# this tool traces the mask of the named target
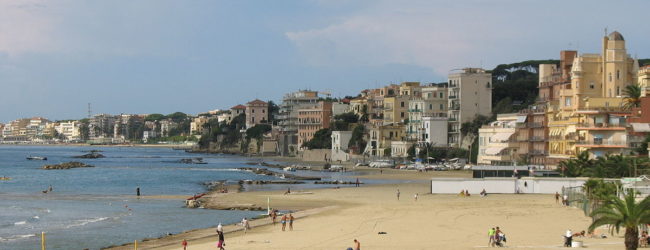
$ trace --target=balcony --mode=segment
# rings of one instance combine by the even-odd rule
[[[576,146],[578,147],[593,148],[626,148],[627,146],[627,142],[622,140],[605,140],[601,138],[593,138],[593,140],[581,140],[576,142]]]
[[[544,124],[540,122],[531,122],[533,123],[528,123],[528,128],[540,128],[544,127]]]
[[[532,150],[528,152],[528,155],[538,156],[543,155],[548,155],[548,151],[540,150]]]
[[[449,94],[448,99],[455,99],[458,97],[455,95],[450,95]]]
[[[453,110],[455,111],[460,110],[460,105],[453,105],[449,107],[449,110]]]
[[[599,123],[595,123],[591,124],[587,123],[581,123],[576,125],[578,131],[579,130],[620,130],[625,131],[626,129],[626,124],[617,124]]]
[[[408,109],[408,112],[422,112],[422,109]]]
[[[456,122],[457,120],[457,118],[455,117],[450,117],[449,116],[448,121],[452,122]]]

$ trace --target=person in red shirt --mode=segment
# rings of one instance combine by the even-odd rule
[[[181,243],[183,247],[183,250],[186,250],[187,248],[188,243],[187,242],[184,238],[182,242],[183,243]]]

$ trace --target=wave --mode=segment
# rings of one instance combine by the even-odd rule
[[[110,219],[109,217],[101,217],[97,218],[93,218],[87,219],[77,220],[73,223],[66,226],[64,227],[67,229],[69,228],[82,226],[92,223],[104,221]]]
[[[19,222],[15,222],[14,225],[23,225],[27,223],[27,221],[17,221]]]
[[[27,238],[34,237],[37,235],[35,234],[27,234],[23,235],[13,235],[5,238],[1,237],[0,238],[0,242],[14,241],[15,240]]]

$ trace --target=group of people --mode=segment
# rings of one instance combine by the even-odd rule
[[[287,223],[289,226],[289,230],[292,231],[293,229],[293,222],[295,218],[292,214],[292,213],[282,215],[280,222],[282,225],[282,232],[286,230]],[[275,210],[275,209],[270,211],[269,216],[272,220],[272,224],[275,225],[278,213],[278,210]]]
[[[640,238],[639,236],[639,246],[642,247],[648,247],[646,246],[650,245],[650,237],[648,233],[648,231],[644,231],[641,234]]]
[[[465,197],[469,197],[471,196],[469,192],[467,191],[469,190],[461,190],[459,194],[459,196]]]
[[[501,231],[500,227],[496,226],[494,229],[494,227],[488,230],[489,241],[488,246],[493,247],[503,247],[507,241],[506,237],[502,230]]]
[[[559,204],[560,202],[560,197],[561,199],[561,204],[564,206],[569,206],[569,199],[567,194],[565,194],[562,196],[557,192],[556,191],[555,197],[556,203]]]

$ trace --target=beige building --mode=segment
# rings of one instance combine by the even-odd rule
[[[624,138],[625,117],[631,114],[623,109],[624,92],[625,86],[639,83],[638,77],[643,75],[639,73],[638,62],[627,53],[623,36],[615,31],[603,37],[601,54],[584,54],[574,57],[570,67],[570,74],[565,74],[567,63],[561,63],[561,69],[545,65],[544,72],[540,71],[540,86],[544,83],[553,87],[547,91],[553,98],[549,99],[547,111],[548,136],[549,140],[548,145],[550,164],[556,164],[560,161],[574,157],[582,151],[588,151],[591,157],[595,157],[607,154],[619,154],[628,152],[626,136]],[[561,79],[554,81],[553,77]]]
[[[445,85],[432,84],[421,88],[421,97],[413,97],[409,100],[408,117],[408,123],[406,126],[406,131],[408,139],[414,141],[422,141],[424,134],[423,132],[424,128],[423,117],[439,117],[443,116],[446,117],[447,109],[447,89]],[[445,133],[447,133],[447,125],[445,125]],[[441,144],[447,145],[447,141]],[[443,115],[440,113],[446,113]],[[447,138],[446,134],[444,137]]]
[[[408,104],[409,96],[394,96],[390,97],[383,97],[383,124],[385,125],[396,124],[400,123],[401,125],[408,117]]]
[[[55,127],[56,132],[61,135],[65,137],[66,140],[71,141],[79,140],[80,138],[80,132],[79,123],[76,121],[70,121],[66,122],[61,122],[56,126]]]
[[[332,116],[332,102],[321,101],[311,107],[298,110],[298,144],[301,148],[303,144],[313,138],[315,132],[325,128],[329,128]]]
[[[481,127],[479,130],[478,144],[479,146],[477,162],[479,164],[496,165],[514,165],[518,160],[518,153],[519,145],[517,141],[517,128],[521,121],[519,114],[513,113],[515,114],[500,114],[497,116],[497,120]]]
[[[463,144],[463,139],[460,130],[462,123],[471,121],[478,115],[490,116],[492,107],[492,76],[483,69],[477,68],[466,68],[454,73],[449,74],[448,87],[448,97],[449,139],[449,145],[453,147],[465,147],[470,145]]]
[[[369,129],[369,142],[364,150],[364,154],[371,156],[390,156],[384,153],[388,152],[392,152],[391,149],[392,141],[404,141],[406,138],[405,132],[404,125],[400,124],[394,124],[396,125],[391,125],[375,126]]]
[[[246,106],[240,104],[235,106],[234,106],[230,108],[231,116],[230,118],[233,119],[238,116],[242,114],[245,114],[246,108]]]
[[[198,134],[202,134],[204,129],[204,125],[209,122],[209,117],[203,116],[197,116],[199,117],[195,117],[190,124],[190,134],[193,135]]]
[[[251,128],[258,124],[263,124],[267,123],[269,119],[268,114],[268,103],[260,100],[256,99],[247,103],[245,111],[246,119],[246,128]]]
[[[646,65],[639,69],[638,74],[638,83],[641,88],[642,92],[641,91],[641,96],[650,96],[650,65]]]

